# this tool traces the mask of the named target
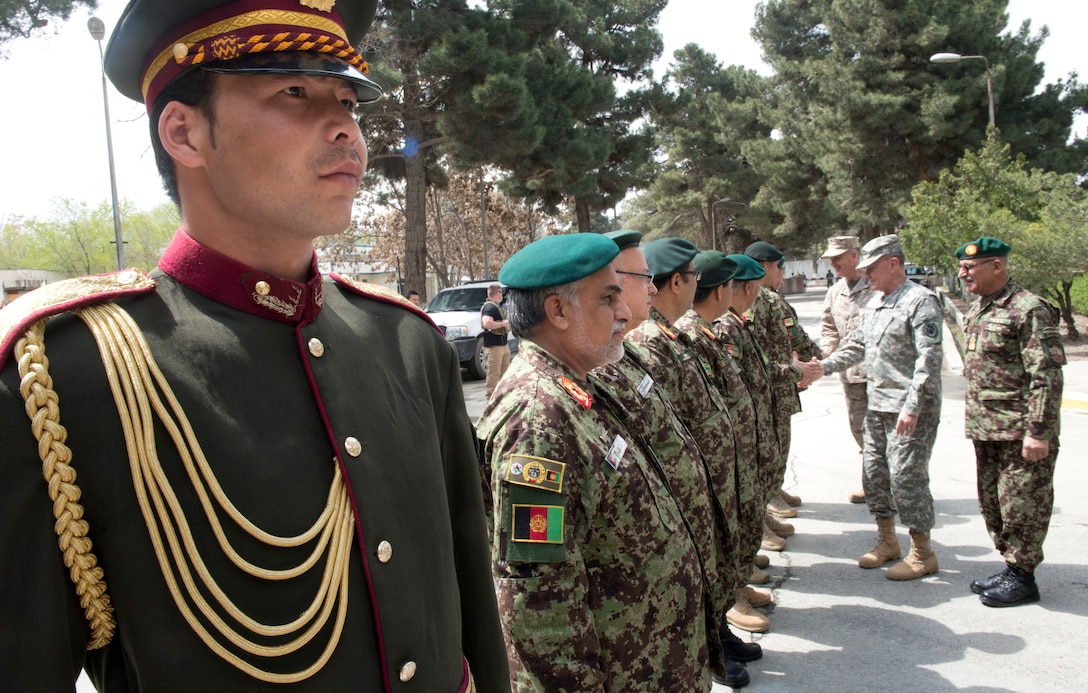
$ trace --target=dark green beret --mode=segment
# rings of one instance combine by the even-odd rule
[[[784,255],[772,244],[762,241],[756,241],[747,247],[744,254],[760,262],[777,262],[783,259]]]
[[[650,273],[658,277],[669,276],[683,269],[694,260],[698,250],[694,244],[683,239],[670,237],[656,240],[644,245],[643,249]]]
[[[735,282],[743,282],[759,280],[765,276],[766,271],[760,263],[747,255],[737,254],[733,254],[726,256],[733,261],[736,265],[735,273],[733,278]]]
[[[526,246],[512,256],[503,266],[498,275],[499,282],[516,289],[529,290],[562,286],[586,277],[607,266],[619,252],[617,245],[605,235],[594,233],[577,233],[544,237]]]
[[[699,288],[713,288],[726,283],[734,278],[737,267],[736,262],[718,250],[708,250],[697,253],[694,260],[695,269],[702,274],[697,284]]]
[[[1011,251],[1011,245],[995,238],[989,237],[981,237],[976,240],[963,244],[955,253],[957,258],[961,260],[971,258],[1000,257],[1008,256]]]
[[[625,229],[605,233],[604,235],[614,241],[618,247],[620,251],[633,247],[637,247],[641,241],[642,237],[641,232],[635,230]]]

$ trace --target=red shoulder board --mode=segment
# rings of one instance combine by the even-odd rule
[[[678,337],[678,334],[670,330],[665,324],[661,322],[656,323],[663,333],[671,339],[675,341]]]
[[[593,397],[582,389],[576,382],[565,376],[561,377],[561,385],[568,393],[586,409],[592,408]]]
[[[47,285],[21,296],[0,310],[0,370],[4,367],[14,347],[15,342],[23,335],[29,326],[38,321],[86,306],[106,302],[124,296],[153,292],[157,285],[148,275],[139,270],[131,268],[115,272],[64,280]]]
[[[406,309],[419,315],[441,333],[442,331],[424,311],[396,292],[383,286],[367,282],[360,282],[340,275],[336,273],[330,273],[330,278],[337,284],[346,288],[356,294],[402,308]]]

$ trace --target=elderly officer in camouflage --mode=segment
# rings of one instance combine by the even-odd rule
[[[749,682],[749,674],[735,662],[759,659],[763,653],[759,644],[742,642],[726,628],[719,637],[719,626],[732,598],[731,581],[726,577],[733,572],[732,551],[724,551],[710,489],[711,474],[695,440],[679,418],[672,402],[651,375],[645,351],[625,339],[623,359],[591,371],[590,379],[602,397],[613,397],[627,420],[639,423],[629,428],[659,460],[698,547],[703,567],[712,668],[715,678],[731,688],[741,688]],[[628,332],[649,318],[651,297],[657,292],[640,244],[641,233],[629,229],[605,234],[615,241],[621,251],[613,263],[633,317],[627,324]],[[720,638],[724,641],[727,660],[723,661]]]
[[[760,478],[761,451],[759,447],[758,422],[754,403],[731,350],[714,329],[714,322],[729,311],[733,294],[733,280],[738,264],[719,250],[701,251],[695,258],[695,268],[700,274],[692,308],[676,321],[676,328],[685,336],[700,359],[710,379],[725,399],[737,444],[736,459],[736,491],[738,510],[738,526],[734,583],[736,602],[727,615],[729,622],[743,628],[757,623],[760,631],[769,628],[769,618],[753,609],[771,603],[771,594],[747,585],[753,574],[753,562],[760,548],[764,522],[765,494]]]
[[[491,473],[494,517],[493,568],[515,690],[633,690],[678,691],[708,690],[710,682],[702,577],[697,548],[660,466],[653,464],[652,451],[627,429],[622,410],[587,381],[589,371],[622,358],[624,333],[631,314],[611,263],[619,251],[615,242],[596,233],[544,237],[519,251],[502,267],[499,278],[507,287],[508,314],[514,334],[522,339],[518,357],[501,381],[478,422],[486,474]]]
[[[868,280],[857,266],[859,259],[859,242],[857,236],[839,236],[828,239],[828,247],[821,257],[829,258],[838,279],[826,292],[821,317],[821,359],[829,356],[839,344],[857,329],[865,306],[871,296],[871,288]],[[864,363],[858,363],[839,374],[845,395],[850,429],[860,452],[863,447],[863,423],[868,407],[867,388]],[[851,503],[865,503],[864,489],[849,494],[848,498]]]
[[[167,192],[180,208],[181,226],[150,276],[133,270],[51,284],[0,313],[0,446],[5,464],[0,503],[0,592],[10,596],[0,629],[0,685],[7,691],[71,691],[82,667],[100,691],[426,691],[509,690],[509,676],[495,601],[473,435],[462,395],[457,358],[428,317],[396,294],[318,272],[313,239],[347,229],[368,152],[354,116],[355,105],[381,96],[356,48],[376,11],[372,1],[224,0],[134,0],[124,9],[105,55],[105,72],[122,94],[147,104],[153,149]]]
[[[885,235],[868,242],[862,249],[858,267],[864,270],[874,291],[858,329],[832,355],[820,362],[825,373],[840,372],[864,358],[867,372],[869,409],[864,422],[864,489],[869,510],[876,518],[879,539],[875,548],[858,559],[860,568],[874,568],[900,557],[901,549],[895,534],[895,515],[910,529],[911,549],[907,557],[886,572],[888,580],[909,580],[938,572],[938,561],[930,546],[930,532],[934,523],[933,501],[929,488],[929,462],[937,430],[941,406],[942,312],[933,292],[906,279],[904,253],[896,235]]]
[[[979,297],[966,316],[964,370],[967,379],[966,404],[966,435],[975,443],[980,509],[993,542],[1006,561],[1005,569],[992,577],[974,580],[970,586],[986,606],[1005,607],[1038,601],[1039,593],[1033,572],[1043,559],[1042,544],[1046,536],[1053,504],[1053,478],[1059,443],[1060,415],[1065,357],[1058,330],[1058,313],[1050,303],[1022,288],[1008,275],[1008,257],[1012,246],[995,238],[982,237],[958,248],[959,274],[965,289]]]
[[[793,526],[775,519],[797,516],[794,507],[800,504],[800,498],[786,492],[782,487],[789,459],[792,416],[801,411],[798,387],[805,387],[816,374],[807,362],[818,353],[818,349],[798,322],[796,311],[779,293],[784,281],[785,258],[782,252],[772,244],[758,240],[747,247],[744,254],[759,262],[765,270],[759,297],[746,317],[769,360],[768,370],[770,374],[775,402],[775,424],[779,447],[779,455],[773,475],[778,480],[775,486],[767,490],[768,511],[765,516],[771,543],[784,543],[783,539],[793,534]]]

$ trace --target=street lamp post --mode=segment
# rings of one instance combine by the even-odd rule
[[[989,120],[989,124],[991,128],[995,128],[995,115],[993,89],[991,70],[988,60],[985,56],[977,55],[962,55],[957,53],[945,52],[932,55],[930,61],[934,63],[952,63],[970,59],[979,59],[984,61],[988,92]]]
[[[103,21],[93,15],[87,22],[88,29],[93,39],[97,42],[100,55],[100,67],[102,82],[103,103],[105,119],[112,206],[118,271],[125,268],[124,245],[121,228],[118,203],[110,118],[108,105],[107,86],[107,80],[104,68],[104,55],[102,49],[101,42],[105,35],[105,26]]]

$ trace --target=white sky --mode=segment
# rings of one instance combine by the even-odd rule
[[[63,196],[95,205],[110,198],[98,48],[86,29],[87,12],[78,12],[54,34],[11,42],[6,46],[7,59],[0,59],[0,81],[9,100],[0,110],[0,155],[0,222],[14,216],[48,217],[52,199]],[[761,60],[759,47],[750,37],[756,3],[739,0],[711,3],[700,0],[670,0],[658,24],[665,41],[665,53],[655,72],[662,74],[674,50],[694,41],[716,55],[723,65],[739,64],[769,75]],[[109,101],[119,197],[131,199],[139,208],[149,208],[165,201],[150,149],[145,108],[123,97],[109,86]],[[1046,64],[1046,82],[1052,82],[1076,69],[1087,80],[1082,58],[1083,29],[1088,23],[1088,5],[1064,0],[1009,0],[1010,26],[1017,28],[1023,19],[1032,19],[1033,32],[1047,24],[1052,34],[1040,50],[1040,60]],[[127,0],[103,0],[95,14],[106,23],[108,37]],[[1087,137],[1084,118],[1078,124],[1078,136]]]

